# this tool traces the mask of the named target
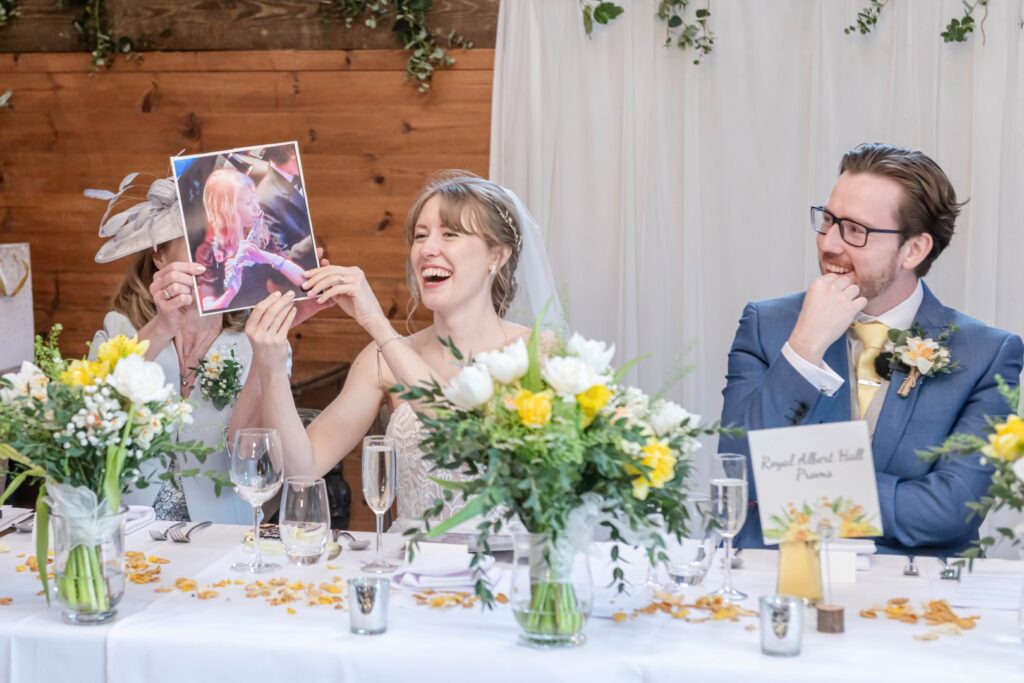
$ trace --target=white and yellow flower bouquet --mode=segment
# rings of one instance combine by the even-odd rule
[[[55,503],[61,515],[92,519],[94,528],[103,519],[120,513],[122,492],[148,486],[152,477],[144,474],[143,465],[157,459],[163,466],[159,479],[172,477],[168,470],[176,454],[193,453],[201,462],[210,451],[200,441],[176,442],[175,430],[191,421],[192,406],[175,395],[158,365],[143,359],[149,342],[119,336],[99,346],[96,361],[63,359],[56,343],[61,327],[56,324],[46,341],[36,338],[35,364],[24,362],[19,372],[5,375],[0,380],[0,459],[11,463],[13,478],[0,500],[1,504],[29,477],[42,480],[36,508],[37,558],[47,558],[50,503]],[[84,541],[72,549],[70,560],[83,569],[74,581],[57,582],[58,593],[64,598],[104,600],[103,592],[90,585],[89,570],[97,566],[97,548]],[[189,470],[181,475],[205,474],[213,478],[218,488],[225,483],[212,474]],[[49,599],[46,571],[39,572]],[[99,603],[91,607],[101,611],[105,606]]]
[[[435,477],[448,501],[459,495],[467,502],[458,514],[430,528],[430,520],[439,517],[445,501],[439,500],[424,514],[426,536],[436,536],[479,516],[476,567],[480,567],[489,537],[517,518],[531,534],[543,536],[554,547],[583,533],[587,544],[594,522],[607,527],[612,541],[647,545],[652,562],[659,558],[664,533],[683,537],[687,522],[686,489],[693,453],[699,448],[698,435],[720,433],[719,425],[701,426],[700,418],[671,401],[649,397],[640,390],[619,384],[631,364],[617,371],[611,365],[615,347],[574,335],[547,355],[542,355],[540,329],[535,327],[528,343],[521,339],[501,350],[465,359],[453,345],[448,347],[464,367],[446,386],[394,387],[403,399],[414,402],[424,427],[423,452],[435,471],[456,471],[464,475],[457,481]],[[561,600],[560,604],[534,605],[536,613],[566,614],[567,629],[572,629],[573,598],[534,585],[535,600]],[[477,580],[476,591],[486,605],[494,599],[485,581]],[[614,576],[622,589],[624,572],[616,565]],[[618,562],[618,545],[612,551],[612,562]],[[409,530],[421,539],[424,531]]]

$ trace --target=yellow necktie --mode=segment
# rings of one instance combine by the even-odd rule
[[[889,327],[877,321],[863,323],[853,323],[852,328],[862,345],[862,349],[858,355],[856,365],[856,377],[858,381],[858,389],[859,415],[863,418],[882,381],[875,368],[875,361],[881,352],[888,338]]]

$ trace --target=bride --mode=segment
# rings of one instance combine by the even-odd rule
[[[308,428],[304,429],[294,406],[286,367],[288,352],[287,333],[296,314],[292,293],[275,293],[255,307],[245,328],[253,348],[254,373],[262,388],[262,422],[280,432],[285,447],[287,475],[322,476],[358,444],[386,401],[394,411],[386,432],[394,438],[398,456],[398,530],[414,522],[442,493],[420,452],[420,425],[412,406],[387,390],[396,384],[412,386],[435,380],[444,385],[459,372],[459,364],[440,339],[448,339],[467,357],[502,348],[529,334],[530,328],[507,319],[512,305],[525,323],[550,299],[554,309],[546,321],[562,320],[537,226],[514,194],[466,171],[449,171],[434,176],[412,205],[404,229],[410,250],[406,276],[415,307],[421,303],[433,313],[433,325],[406,338],[394,330],[360,268],[327,265],[306,272],[305,292],[321,304],[332,300],[373,338],[352,363],[343,391]],[[447,503],[442,516],[447,518],[457,510],[457,504]],[[517,297],[521,280],[529,286]]]

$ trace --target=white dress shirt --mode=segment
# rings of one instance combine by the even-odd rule
[[[820,366],[816,366],[795,352],[787,341],[782,350],[783,355],[800,375],[826,396],[833,396],[846,381],[823,361]],[[869,316],[862,313],[857,314],[855,322],[879,321],[892,329],[908,329],[913,323],[924,296],[922,284],[919,280],[915,289],[904,301],[878,316]],[[848,357],[854,359],[861,349],[861,342],[851,329],[846,334]]]

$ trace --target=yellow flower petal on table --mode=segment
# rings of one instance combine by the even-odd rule
[[[197,598],[203,600],[208,600],[217,597],[218,594],[217,591],[211,590],[202,590],[204,591],[199,591],[196,595]]]
[[[514,403],[522,423],[527,427],[538,428],[545,426],[550,422],[552,410],[552,395],[550,391],[535,393],[522,388],[515,396]]]
[[[593,421],[596,416],[612,397],[613,393],[607,386],[601,385],[595,385],[586,391],[577,395],[576,398],[582,410],[584,418],[583,423],[584,428],[588,427]]]
[[[13,600],[13,598],[9,597],[2,597],[4,598],[0,598],[0,606],[6,606],[12,604]]]
[[[175,582],[175,587],[183,592],[189,592],[195,590],[197,586],[197,582],[192,579],[179,578]]]

